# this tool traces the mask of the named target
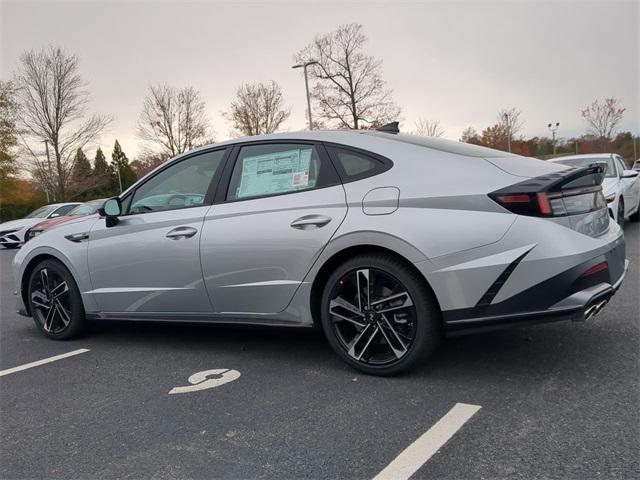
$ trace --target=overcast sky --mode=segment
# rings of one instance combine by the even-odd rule
[[[241,82],[277,80],[293,112],[284,129],[299,130],[305,125],[304,81],[300,70],[292,70],[293,54],[311,41],[316,34],[329,32],[341,23],[360,22],[368,37],[367,52],[383,60],[384,76],[402,110],[402,130],[411,130],[418,117],[440,120],[447,138],[458,139],[462,130],[471,124],[479,131],[494,121],[498,107],[517,107],[523,111],[525,135],[548,135],[547,123],[560,122],[560,137],[581,134],[586,128],[579,111],[594,99],[609,96],[619,98],[627,110],[621,129],[640,133],[639,39],[640,11],[638,1],[496,2],[301,2],[182,2],[52,1],[38,2],[1,0],[0,25],[1,79],[8,79],[16,68],[21,51],[55,45],[79,55],[81,71],[92,92],[91,110],[112,115],[115,120],[99,141],[108,154],[116,137],[131,159],[139,151],[140,143],[135,136],[135,124],[149,83],[165,82],[177,86],[193,85],[203,94],[218,141],[230,137],[230,128],[222,117]]]

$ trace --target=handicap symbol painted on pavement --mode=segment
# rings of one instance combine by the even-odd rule
[[[176,387],[169,391],[169,394],[190,393],[217,387],[233,381],[239,378],[241,374],[238,370],[226,369],[215,369],[198,372],[190,376],[187,381],[192,385]]]

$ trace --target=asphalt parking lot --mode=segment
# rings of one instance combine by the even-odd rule
[[[0,477],[4,479],[33,478],[373,478],[460,402],[481,407],[412,477],[433,479],[492,478],[638,478],[640,474],[640,413],[639,224],[625,225],[630,270],[622,288],[600,315],[586,323],[558,323],[448,339],[433,359],[418,371],[396,378],[367,377],[350,370],[331,350],[319,332],[193,325],[97,323],[84,338],[67,342],[47,341],[29,320],[14,314],[12,251],[0,250],[0,371],[80,349],[90,350],[56,361],[0,376]],[[234,369],[241,377],[219,387],[182,394],[168,394],[175,387],[190,385],[189,376],[210,369]]]

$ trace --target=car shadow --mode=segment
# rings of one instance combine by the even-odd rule
[[[556,324],[521,327],[444,339],[439,348],[427,362],[402,377],[411,378],[462,380],[490,380],[497,376],[530,375],[537,377],[564,369],[575,369],[577,364],[587,369],[591,361],[584,359],[584,353],[594,349],[602,350],[603,334],[593,325],[563,322]],[[333,352],[321,331],[317,329],[249,326],[235,326],[212,324],[101,321],[94,322],[86,338],[101,345],[117,345],[119,349],[128,348],[195,353],[215,353],[232,356],[241,354],[250,361],[280,363],[289,368],[293,365],[303,369],[323,368],[339,374],[354,374],[352,370]],[[608,361],[600,356],[599,361]]]

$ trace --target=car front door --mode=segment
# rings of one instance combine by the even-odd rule
[[[227,188],[205,216],[201,241],[201,257],[205,283],[216,313],[278,313],[286,308],[314,262],[342,222],[347,212],[345,193],[336,172],[323,147],[309,143],[283,143],[248,144],[234,149],[235,162],[229,162],[225,177],[230,177]]]
[[[225,150],[215,150],[190,156],[169,165],[135,188],[123,203],[124,214],[116,225],[108,227],[104,219],[98,220],[89,234],[88,261],[94,297],[101,311],[107,313],[127,312],[128,316],[147,316],[152,312],[156,318],[165,314],[211,312],[211,305],[202,278],[199,250],[203,219],[213,199],[214,185],[220,174]]]

